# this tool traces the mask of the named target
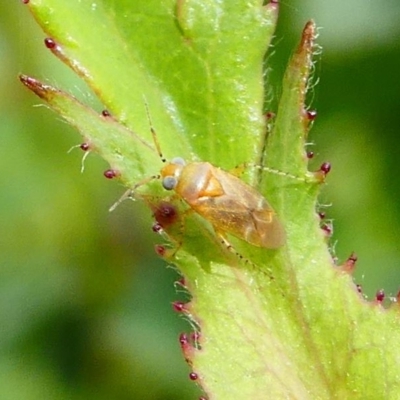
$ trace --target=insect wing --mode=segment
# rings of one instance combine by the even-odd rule
[[[217,231],[227,232],[256,246],[268,248],[277,248],[283,245],[285,241],[285,234],[284,229],[277,217],[275,212],[263,196],[256,190],[235,176],[218,168],[213,167],[213,178],[219,182],[223,189],[224,194],[217,196],[209,196],[199,197],[197,201],[190,204],[192,208],[210,222]]]

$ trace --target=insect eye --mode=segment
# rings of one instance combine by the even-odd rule
[[[171,160],[171,164],[177,164],[175,165],[185,166],[186,164],[184,159],[180,157],[176,157]]]
[[[177,179],[173,176],[167,176],[162,179],[162,186],[167,190],[173,190],[175,187],[177,183]]]

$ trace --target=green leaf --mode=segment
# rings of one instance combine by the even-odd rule
[[[115,117],[151,142],[148,120],[144,111],[144,100],[148,102],[154,125],[160,133],[162,148],[168,158],[175,156],[193,157],[193,150],[199,159],[214,162],[225,160],[229,161],[225,167],[232,168],[241,162],[248,161],[258,147],[264,123],[261,113],[261,106],[263,99],[261,61],[272,36],[276,7],[261,7],[258,1],[227,3],[184,1],[119,1],[117,5],[112,1],[89,2],[46,0],[29,2],[34,14],[44,29],[59,45],[52,50],[86,80]],[[232,154],[241,154],[233,159]],[[230,32],[229,36],[220,33]]]
[[[259,1],[135,0],[86,2],[55,0],[31,0],[29,4],[36,19],[55,42],[52,52],[84,78],[112,114],[108,117],[92,110],[64,92],[25,76],[20,79],[82,133],[91,150],[102,156],[128,188],[140,183],[136,196],[147,203],[171,239],[171,246],[158,246],[157,250],[178,267],[185,279],[184,285],[193,298],[182,310],[190,319],[198,338],[180,337],[185,358],[194,371],[191,378],[199,382],[210,399],[316,398],[376,398],[395,399],[400,388],[398,344],[399,338],[397,306],[386,312],[380,305],[367,303],[358,292],[349,273],[355,268],[351,258],[341,268],[334,264],[316,213],[319,185],[325,178],[325,172],[308,173],[304,147],[309,128],[305,100],[316,32],[313,21],[306,25],[301,42],[287,69],[276,118],[266,143],[266,123],[263,113],[263,58],[271,39],[277,16],[277,3],[272,2],[265,6]],[[168,160],[177,155],[188,161],[208,161],[217,167],[231,169],[244,162],[250,165],[242,178],[258,188],[273,206],[286,230],[285,245],[275,250],[253,246],[241,238],[228,237],[234,248],[230,252],[215,232],[225,233],[224,217],[207,220],[194,212],[176,196],[166,194],[159,182],[150,178],[159,174],[162,165],[152,139],[150,124],[154,129],[164,157]],[[248,188],[231,200],[246,202]],[[192,175],[193,181],[201,179],[200,175]]]

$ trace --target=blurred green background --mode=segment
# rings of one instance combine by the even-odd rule
[[[180,332],[190,331],[189,325],[172,311],[171,302],[183,298],[172,285],[179,275],[154,255],[153,244],[161,240],[151,232],[151,214],[138,203],[125,202],[112,214],[108,209],[124,190],[118,183],[104,179],[102,173],[108,166],[96,156],[89,155],[84,174],[80,173],[82,151],[78,148],[66,154],[71,147],[80,143],[78,134],[47,109],[17,81],[17,73],[24,72],[66,89],[91,103],[95,102],[87,88],[43,46],[44,36],[20,0],[0,3],[0,102],[1,224],[0,249],[0,399],[123,399],[163,400],[196,399],[199,393],[187,377],[189,371],[182,358],[177,338]],[[378,289],[384,289],[387,297],[395,295],[400,287],[400,207],[397,202],[400,197],[400,148],[397,137],[400,133],[400,1],[387,0],[383,3],[361,0],[317,0],[295,1],[282,1],[279,27],[269,60],[273,68],[269,75],[272,96],[279,97],[280,79],[288,58],[298,42],[301,30],[306,20],[313,17],[321,28],[319,42],[324,51],[316,57],[314,81],[320,80],[311,91],[311,107],[319,112],[310,137],[310,148],[317,154],[311,164],[317,169],[321,162],[330,161],[334,167],[321,197],[328,219],[334,219],[333,245],[339,260],[344,261],[353,250],[359,255],[356,278],[371,299]]]

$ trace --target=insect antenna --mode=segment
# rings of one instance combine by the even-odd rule
[[[276,175],[285,177],[302,182],[307,182],[307,178],[294,175],[290,173],[282,171],[272,168],[263,166],[259,166],[255,165],[254,167],[261,170],[261,171],[265,171]]]
[[[276,175],[289,178],[298,181],[302,182],[306,182],[310,181],[306,178],[308,177],[303,177],[297,176],[287,172],[272,168],[261,165],[253,164],[245,162],[245,163],[239,165],[235,167],[233,171],[230,172],[234,174],[234,175],[238,175],[242,174],[245,169],[248,168],[253,168],[257,169],[261,171],[265,171]]]
[[[153,126],[151,118],[149,109],[148,104],[145,98],[144,97],[144,102],[147,116],[153,140],[154,143],[158,154],[160,158],[163,163],[166,163],[166,160],[162,153],[160,144],[158,140],[157,134]]]

